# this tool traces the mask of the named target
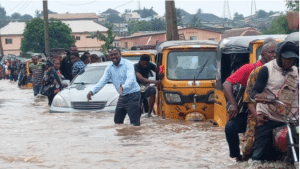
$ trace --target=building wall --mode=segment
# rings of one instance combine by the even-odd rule
[[[15,55],[20,55],[21,39],[24,37],[21,35],[2,35],[1,39],[4,52],[4,55],[12,54]],[[6,39],[11,39],[12,41],[12,43],[10,44],[6,44]]]
[[[191,40],[190,38],[192,37],[196,37],[197,38],[192,40],[207,40],[208,40],[212,39],[218,41],[218,42],[221,41],[221,33],[198,29],[191,28],[189,29],[182,29],[178,30],[178,34],[184,34],[185,38],[185,40]]]
[[[121,44],[122,48],[126,48],[129,49],[133,46],[150,45],[155,45],[157,41],[164,42],[166,41],[166,34],[164,33],[162,34],[158,34],[141,36],[128,38],[122,38],[121,40]],[[183,34],[185,38],[185,40],[190,40],[191,37],[196,38],[193,40],[212,40],[221,41],[221,33],[204,30],[203,30],[192,28],[188,29],[180,29],[178,30],[178,34]],[[150,40],[148,44],[147,43],[150,38]]]
[[[106,42],[97,40],[97,38],[91,39],[93,38],[87,38],[87,36],[91,36],[89,34],[85,33],[72,33],[72,34],[75,38],[76,39],[80,36],[80,40],[76,40],[76,41],[75,44],[77,46],[78,50],[87,50],[89,51],[100,50],[100,47]],[[106,36],[108,35],[106,33],[102,33]]]
[[[154,34],[156,35],[142,36],[138,37],[126,38],[121,39],[121,47],[124,48],[130,49],[132,46],[149,45],[155,45],[157,41],[163,42],[166,41],[166,35],[164,34]],[[149,40],[149,44],[148,42]]]
[[[4,55],[12,54],[16,55],[20,55],[21,39],[24,37],[21,35],[2,35],[2,38],[1,38],[4,51]],[[75,34],[71,34],[76,37],[80,37],[80,40],[77,40],[75,44],[78,48],[78,50],[86,50],[91,51],[100,50],[100,47],[106,42],[102,41],[98,41],[95,37],[94,39],[89,38],[85,38],[90,35],[89,34],[81,33],[73,33]],[[6,44],[6,39],[11,39],[12,41],[12,43],[10,44]]]

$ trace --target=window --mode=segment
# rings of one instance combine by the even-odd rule
[[[216,40],[213,38],[209,38],[209,40]]]
[[[128,48],[128,42],[125,42],[125,48]]]
[[[76,40],[80,40],[80,36],[76,36]]]
[[[197,40],[197,37],[195,36],[190,36],[190,40]]]
[[[12,39],[5,39],[6,44],[12,44]]]
[[[191,80],[196,79],[194,80],[209,79],[215,79],[216,77],[216,52],[214,51],[185,51],[183,52],[177,51],[175,52],[170,52],[167,58],[167,66],[168,64],[167,73],[167,77],[168,79],[177,80]]]

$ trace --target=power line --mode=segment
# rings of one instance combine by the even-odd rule
[[[24,11],[22,10],[26,9],[26,7],[32,3],[32,0],[30,0],[29,3],[18,11],[19,12]]]
[[[25,0],[23,0],[14,7],[7,11],[5,12],[8,13],[9,13],[13,11],[21,4],[23,4],[21,3]],[[25,3],[26,3],[26,2],[25,1]]]
[[[98,0],[96,0],[89,2],[81,4],[68,4],[61,2],[60,2],[56,0],[56,2],[57,2],[64,5],[74,6],[87,5],[95,2]]]
[[[116,9],[120,7],[124,6],[134,1],[134,0],[131,1],[126,3],[115,8],[113,9]]]

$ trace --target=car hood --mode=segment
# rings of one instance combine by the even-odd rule
[[[96,85],[97,84],[84,84],[86,85],[78,84],[72,84],[65,89],[60,92],[60,95],[68,102],[78,102],[87,101],[87,97],[86,97],[89,92],[93,90]],[[106,84],[98,93],[93,96],[92,97],[92,101],[103,101],[109,103],[113,101],[114,99],[118,98],[119,94],[118,93],[113,85],[114,84]]]

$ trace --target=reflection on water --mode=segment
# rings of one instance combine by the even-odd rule
[[[113,123],[113,113],[97,113],[93,112],[65,113],[50,114],[46,97],[34,98],[32,89],[18,89],[16,84],[11,84],[7,81],[1,81],[0,102],[0,149],[0,168],[144,168],[148,169],[159,168],[210,168],[214,169],[235,168],[245,168],[246,164],[236,164],[234,160],[229,158],[228,150],[228,146],[225,139],[224,129],[218,127],[209,122],[194,122],[178,120],[163,119],[159,117],[141,119],[141,126],[131,126],[127,116],[125,120],[125,124],[117,125]]]

